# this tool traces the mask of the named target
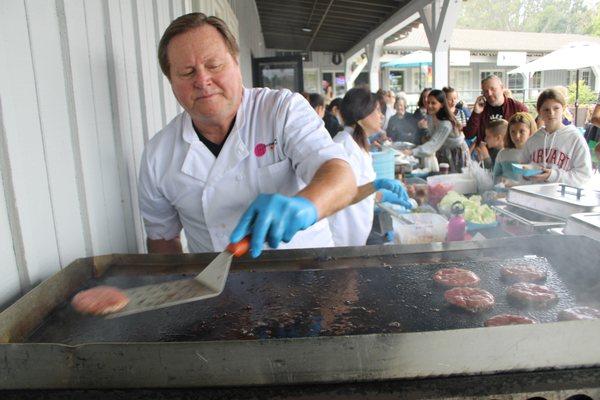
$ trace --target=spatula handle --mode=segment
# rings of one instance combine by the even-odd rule
[[[246,253],[247,253],[250,247],[250,236],[246,236],[240,241],[236,243],[230,243],[227,247],[227,251],[228,251],[236,257],[240,257]]]

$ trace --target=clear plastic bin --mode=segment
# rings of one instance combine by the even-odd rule
[[[392,221],[394,233],[394,240],[396,244],[417,244],[437,242],[441,242],[445,241],[447,230],[448,220],[439,214],[429,213],[414,213],[410,214],[405,214],[401,216],[392,215]]]

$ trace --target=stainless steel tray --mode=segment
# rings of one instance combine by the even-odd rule
[[[566,221],[560,218],[537,211],[532,210],[512,204],[503,204],[499,205],[493,205],[492,208],[499,214],[504,215],[521,223],[537,231],[541,231],[553,228],[565,226]]]
[[[596,240],[600,241],[600,212],[594,212],[590,213],[584,213],[574,214],[568,218],[565,230],[565,234],[586,236]]]
[[[510,188],[506,198],[508,202],[531,210],[540,211],[546,214],[565,219],[574,213],[593,212],[600,211],[600,191],[572,187],[567,185],[556,183],[550,183],[548,184],[538,184],[518,186]]]

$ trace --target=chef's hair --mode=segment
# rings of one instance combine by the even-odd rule
[[[208,17],[203,13],[196,12],[187,14],[181,16],[172,21],[163,34],[160,40],[158,48],[158,58],[161,69],[165,76],[170,79],[170,65],[167,52],[170,41],[176,36],[187,32],[193,29],[201,27],[205,25],[211,25],[218,31],[223,38],[230,54],[237,60],[239,53],[239,47],[236,39],[223,20],[215,16]]]
[[[565,98],[562,93],[558,90],[554,88],[550,88],[545,90],[541,92],[537,100],[536,107],[538,112],[539,112],[544,102],[548,100],[553,100],[559,103],[564,107],[566,106],[566,102]]]
[[[362,88],[353,88],[348,91],[342,100],[340,109],[342,117],[346,126],[354,127],[353,138],[360,148],[367,150],[369,146],[368,139],[366,134],[358,122],[373,113],[378,105],[378,101],[376,96],[366,89]]]

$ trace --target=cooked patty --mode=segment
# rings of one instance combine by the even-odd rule
[[[524,264],[517,264],[519,263],[501,268],[501,275],[504,280],[511,282],[540,282],[545,280],[547,276],[547,270],[543,268],[534,265]]]
[[[554,304],[558,301],[558,295],[552,290],[546,286],[529,283],[522,282],[511,285],[507,289],[507,295],[509,299],[522,305],[531,306],[541,308],[548,307]]]
[[[439,270],[435,273],[433,277],[434,281],[444,286],[449,287],[463,287],[476,286],[480,282],[480,278],[476,274],[471,271],[465,269],[457,268],[444,268]]]
[[[483,289],[466,287],[456,287],[445,292],[444,296],[447,302],[455,306],[474,313],[485,311],[493,307],[495,303],[495,300],[492,294]]]
[[[74,309],[80,313],[96,315],[103,315],[119,311],[125,307],[129,302],[129,300],[123,292],[116,288],[108,286],[98,286],[78,293],[74,296],[71,303]]]
[[[524,316],[509,314],[500,314],[502,315],[497,315],[486,320],[484,324],[486,327],[497,326],[511,325],[522,324],[532,324],[536,322],[534,320]]]

